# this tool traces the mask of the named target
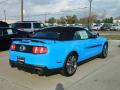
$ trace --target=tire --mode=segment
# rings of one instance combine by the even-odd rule
[[[22,70],[22,67],[18,66],[17,68],[18,70]]]
[[[72,53],[71,54],[70,53],[66,59],[63,70],[63,73],[64,75],[69,77],[70,76],[71,76],[76,72],[77,68],[77,58],[78,58],[76,54]]]
[[[17,66],[13,65],[9,65],[12,67],[10,68],[15,68]]]
[[[100,54],[100,58],[106,58],[108,55],[108,44],[106,44],[103,46],[102,53]]]
[[[13,63],[9,62],[11,68],[15,68],[17,66]]]

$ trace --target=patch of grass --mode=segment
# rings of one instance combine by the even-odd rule
[[[101,36],[109,39],[110,40],[120,40],[120,35],[101,35]]]

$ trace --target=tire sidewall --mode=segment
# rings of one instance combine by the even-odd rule
[[[103,47],[101,56],[102,58],[106,58],[108,54],[108,45],[106,43]],[[107,53],[106,54],[106,52],[107,52]]]

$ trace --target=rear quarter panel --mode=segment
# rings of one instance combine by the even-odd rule
[[[77,42],[78,44],[78,42],[74,40],[72,41],[66,41],[56,42],[56,44],[52,45],[49,46],[49,48],[50,54],[49,52],[51,60],[53,58],[53,60],[52,61],[56,63],[57,65],[59,62],[60,67],[63,67],[65,61],[67,57],[70,53],[74,51],[78,53],[78,57],[80,55],[82,55],[83,49],[82,50],[83,47],[82,42],[80,46],[78,46]]]

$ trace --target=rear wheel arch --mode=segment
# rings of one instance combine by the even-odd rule
[[[71,51],[70,53],[66,55],[65,59],[64,64],[65,65],[66,60],[68,57],[69,56],[72,54],[75,54],[77,58],[77,60],[79,56],[77,52],[75,51]],[[64,67],[64,66],[63,65],[63,67]]]
[[[73,51],[69,53],[66,58],[71,54],[75,54],[78,60],[78,53],[75,51]]]

